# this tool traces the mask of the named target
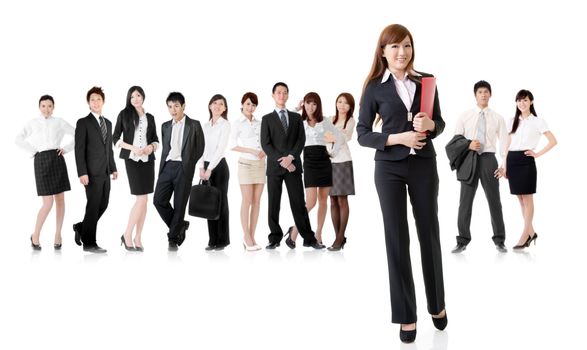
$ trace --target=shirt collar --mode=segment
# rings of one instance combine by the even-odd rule
[[[389,78],[391,75],[394,79],[394,81],[400,80],[396,78],[395,75],[393,75],[389,69],[386,69],[383,75],[381,82],[382,83],[386,82]],[[422,75],[415,71],[413,71],[410,73],[414,76],[420,76]],[[406,72],[403,79],[400,81],[406,81],[404,80],[409,79],[408,73]]]
[[[245,115],[241,113],[241,115],[239,119],[239,121],[243,122],[245,121],[249,121],[249,120]],[[256,117],[253,115],[251,119],[251,122],[253,122],[257,121]]]
[[[208,124],[210,124],[212,126],[217,125],[221,125],[225,122],[227,122],[227,120],[223,117],[219,117],[217,121],[216,120],[216,124],[212,124],[212,119],[209,119]]]
[[[277,107],[276,106],[275,111],[278,115],[279,117],[280,113],[281,110],[285,111],[287,117],[288,113],[288,112],[286,108],[280,109],[282,108]]]
[[[172,125],[180,124],[184,124],[185,123],[186,115],[184,114],[182,118],[181,118],[179,122],[172,118]]]
[[[479,113],[483,112],[488,113],[490,110],[489,106],[488,106],[483,109],[478,106],[475,107],[477,113],[479,114]]]
[[[55,118],[52,116],[50,116],[46,118],[42,115],[40,115],[39,118],[43,120],[51,120]]]

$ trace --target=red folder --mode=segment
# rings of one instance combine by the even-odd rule
[[[420,112],[424,112],[428,114],[429,118],[432,119],[433,115],[434,100],[436,87],[436,77],[423,77],[422,80],[421,101]]]

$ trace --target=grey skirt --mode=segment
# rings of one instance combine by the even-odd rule
[[[332,163],[332,170],[333,184],[330,191],[330,196],[355,195],[354,176],[352,161],[340,163]]]

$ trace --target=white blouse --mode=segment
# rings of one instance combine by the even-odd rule
[[[343,129],[345,121],[343,118],[339,118],[339,119],[335,125],[336,128],[341,131],[345,137],[345,141],[342,146],[340,150],[336,156],[331,159],[331,163],[341,163],[345,162],[352,161],[352,158],[348,144],[348,143],[352,138],[353,132],[355,128],[356,123],[354,118],[350,118],[345,129]],[[328,119],[332,122],[334,117]],[[332,148],[332,146],[329,147]]]
[[[40,115],[40,117],[30,120],[16,137],[15,143],[25,150],[32,156],[39,152],[50,150],[63,148],[65,153],[72,151],[74,147],[74,139],[75,129],[71,125],[61,118],[51,117],[46,118]],[[62,138],[66,135],[71,135],[71,141],[63,147],[61,147]]]
[[[343,144],[346,143],[345,138],[341,131],[335,127],[328,119],[324,119],[322,122],[316,123],[312,128],[307,121],[303,122],[306,138],[305,142],[305,146],[313,146],[318,145],[323,146],[327,146],[327,143],[324,139],[326,133],[332,133],[335,137],[335,141],[332,149],[329,149],[329,152],[333,158],[338,154]]]
[[[509,151],[517,151],[534,150],[537,146],[540,139],[541,135],[550,130],[549,129],[546,123],[543,119],[531,115],[527,118],[519,117],[520,121],[517,129],[515,133],[511,134],[511,141]],[[508,131],[511,132],[513,126],[514,118],[509,121]]]
[[[230,135],[230,123],[221,116],[214,125],[211,120],[204,124],[203,129],[205,140],[205,150],[200,162],[201,163],[200,168],[203,168],[203,161],[209,162],[208,169],[213,170],[223,158],[227,147]]]
[[[253,149],[258,151],[262,150],[260,142],[261,121],[253,116],[250,122],[246,116],[242,115],[238,120],[234,122],[230,139],[230,144],[229,148],[232,149],[238,146]],[[250,153],[242,152],[240,155],[241,158],[251,160],[259,160],[259,157]]]
[[[147,142],[147,135],[148,123],[147,119],[146,114],[139,118],[138,126],[135,127],[134,136],[132,145],[139,148],[144,148],[148,145]],[[149,155],[144,154],[141,156],[137,156],[134,152],[131,151],[129,157],[130,160],[148,162]],[[122,138],[116,143],[116,147],[120,148],[123,141]]]

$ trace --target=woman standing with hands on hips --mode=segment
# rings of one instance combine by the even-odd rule
[[[120,158],[125,159],[125,165],[130,187],[131,194],[136,196],[136,200],[129,216],[127,227],[120,239],[126,250],[143,251],[141,236],[146,216],[148,199],[148,194],[153,193],[154,185],[155,158],[154,153],[158,146],[159,141],[156,132],[156,127],[153,115],[145,112],[143,105],[145,94],[143,89],[139,86],[132,86],[127,93],[125,108],[119,113],[113,133],[113,144],[120,148]],[[133,241],[132,236],[133,227],[135,230],[135,236]]]
[[[512,248],[516,250],[528,247],[532,242],[536,243],[537,235],[533,227],[534,206],[533,195],[536,191],[537,173],[535,159],[543,155],[557,144],[556,138],[549,129],[545,121],[537,116],[534,106],[534,96],[529,90],[520,90],[516,96],[516,110],[514,118],[509,122],[510,128],[505,169],[501,168],[497,170],[496,178],[504,176],[508,178],[511,194],[516,195],[520,203],[524,220],[524,229],[517,244]],[[537,152],[534,151],[538,144],[541,134],[547,138],[548,144],[541,150]]]
[[[438,208],[437,201],[439,181],[437,171],[436,154],[431,140],[442,132],[445,126],[441,114],[437,91],[435,95],[432,117],[420,111],[422,85],[420,80],[430,74],[416,72],[413,67],[415,54],[412,35],[403,25],[393,24],[385,28],[380,35],[375,52],[373,64],[364,84],[357,129],[358,141],[361,146],[375,148],[375,184],[379,198],[384,224],[390,287],[392,322],[401,324],[399,336],[402,342],[414,342],[416,335],[416,325],[417,317],[415,292],[410,258],[407,204],[407,194],[409,194],[415,220],[420,248],[428,311],[436,328],[442,330],[447,326],[447,318],[445,307],[441,249],[439,235]],[[373,131],[373,124],[382,121],[381,133]]]

